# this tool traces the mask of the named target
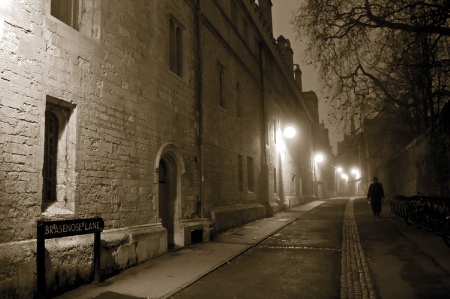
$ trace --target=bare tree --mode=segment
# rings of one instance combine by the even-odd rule
[[[395,1],[385,0],[304,0],[295,15],[293,22],[298,30],[299,35],[307,35],[310,42],[307,49],[308,58],[319,65],[320,76],[331,97],[331,104],[335,108],[337,120],[344,120],[356,110],[363,117],[384,107],[387,102],[392,112],[411,126],[412,132],[421,133],[435,125],[439,112],[450,97],[449,85],[450,81],[450,2],[446,0],[399,0]]]

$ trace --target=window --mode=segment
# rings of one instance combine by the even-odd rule
[[[233,0],[231,3],[231,18],[233,25],[237,27],[238,26],[237,21],[238,23],[238,18],[237,5],[235,1]]]
[[[245,41],[247,41],[249,36],[249,30],[247,21],[244,18],[243,20],[243,37]]]
[[[247,157],[247,165],[248,187],[248,191],[253,192],[255,188],[254,175],[254,161],[252,157]]]
[[[237,117],[240,118],[241,116],[241,95],[240,84],[238,81],[236,85],[237,93]]]
[[[294,174],[292,179],[293,181],[294,186],[294,190],[293,194],[298,195],[302,194],[301,193],[301,178],[298,176]]]
[[[240,155],[238,155],[238,179],[239,191],[243,192],[243,157]]]
[[[183,64],[182,57],[182,29],[179,23],[172,18],[170,20],[170,70],[179,76],[182,76],[182,70],[183,72],[182,65]]]
[[[277,193],[277,171],[275,167],[273,169],[274,188],[274,193]]]
[[[296,184],[296,195],[301,195],[303,191],[302,188],[302,178],[298,176],[297,175]]]
[[[273,79],[274,75],[273,70],[273,62],[271,58],[267,56],[266,55],[265,64],[265,69],[266,75],[267,75],[269,79]]]
[[[254,42],[254,47],[255,55],[258,56],[259,54],[259,50],[260,44],[259,40],[255,37]]]
[[[74,105],[51,97],[47,97],[47,101],[45,115],[43,151],[42,186],[42,212],[50,214],[72,213],[74,209],[75,187],[75,154],[76,128],[74,122],[76,117],[73,117]]]
[[[276,145],[277,142],[277,132],[278,128],[277,125],[277,121],[274,117],[273,122],[273,140]]]
[[[226,106],[225,104],[224,91],[224,74],[225,68],[219,61],[217,64],[218,71],[219,87],[218,85],[219,97],[219,105],[223,108],[227,107]]]
[[[43,177],[43,202],[56,202],[56,169],[58,146],[59,126],[58,122],[58,118],[54,112],[50,111],[45,111],[45,125],[44,154]]]
[[[68,25],[76,30],[79,30],[79,0],[51,0],[51,15]]]

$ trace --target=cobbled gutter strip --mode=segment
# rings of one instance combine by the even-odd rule
[[[341,298],[364,298],[375,299],[376,297],[374,286],[372,280],[362,247],[360,241],[355,219],[353,206],[354,200],[352,197],[346,204],[344,217],[342,249],[341,268]]]
[[[275,249],[294,250],[308,250],[327,251],[341,251],[341,249],[339,248],[320,247],[304,246],[271,246],[259,245],[256,247],[261,248]]]

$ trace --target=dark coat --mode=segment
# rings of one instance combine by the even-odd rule
[[[384,198],[384,191],[381,183],[377,182],[373,182],[375,183],[370,184],[368,191],[367,197],[373,200],[379,200],[382,198]]]
[[[382,207],[381,199],[384,198],[384,191],[381,183],[375,182],[369,186],[368,194],[367,197],[370,198],[370,202],[372,210],[374,213],[374,215],[378,215],[378,218],[381,211]]]

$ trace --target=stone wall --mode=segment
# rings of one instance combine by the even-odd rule
[[[102,273],[106,276],[161,254],[167,251],[167,237],[158,217],[157,188],[157,155],[164,144],[173,143],[183,160],[185,168],[181,189],[184,219],[197,215],[197,199],[199,195],[197,167],[197,126],[194,90],[195,84],[193,9],[186,1],[99,1],[94,3],[80,1],[87,13],[80,17],[80,30],[76,31],[50,14],[50,1],[28,1],[2,3],[0,10],[0,59],[1,63],[0,142],[0,255],[5,266],[0,272],[0,297],[30,298],[35,288],[35,255],[36,220],[41,219],[61,219],[100,216],[105,220],[105,231],[102,238]],[[49,291],[57,291],[89,280],[91,266],[88,261],[91,242],[86,236],[47,242]],[[56,107],[65,117],[59,137],[59,152],[66,152],[62,157],[58,152],[57,203],[44,208],[42,197],[43,139],[45,127],[45,111]],[[184,73],[179,76],[169,71],[167,46],[169,34],[168,23],[171,16],[185,25]]]
[[[250,23],[241,8],[237,9],[237,24],[231,24],[231,1],[222,1],[221,5],[214,1],[202,1],[202,10],[205,20],[201,25],[202,53],[202,71],[203,75],[202,94],[204,139],[202,144],[204,163],[204,168],[203,172],[204,182],[205,211],[208,216],[212,208],[217,207],[256,202],[261,200],[260,189],[257,183],[257,179],[260,175],[261,106],[261,93],[259,80],[258,49],[254,41],[256,33],[251,25],[248,29],[248,39],[243,39],[243,19]],[[249,188],[248,171],[253,171],[256,185]],[[253,169],[249,170],[247,162],[248,158],[253,159]],[[222,84],[218,73],[222,71]],[[220,83],[222,87],[222,95],[220,91]]]
[[[292,64],[291,50],[286,41],[278,46],[254,1],[238,1],[236,24],[231,15],[231,1],[130,0],[80,1],[77,31],[51,14],[51,0],[5,0],[0,7],[0,256],[3,267],[0,271],[0,298],[30,298],[36,289],[36,221],[81,218],[100,216],[105,220],[105,230],[102,234],[101,273],[105,277],[164,253],[173,239],[177,246],[190,245],[192,231],[203,230],[203,241],[209,239],[211,220],[218,220],[214,227],[219,231],[263,217],[271,210],[276,210],[302,202],[302,185],[310,184],[311,131],[313,119],[304,104],[300,89],[293,81]],[[46,241],[46,280],[49,292],[57,293],[92,280],[92,236],[77,236]],[[167,199],[174,201],[170,225],[164,226],[160,175],[162,162],[168,162],[171,182],[174,187]],[[181,30],[181,43],[176,72],[170,66],[170,22]],[[282,127],[292,121],[304,128],[301,145],[282,139]],[[49,188],[44,173],[49,159],[55,162],[54,189]],[[50,142],[58,148],[51,156],[45,150]],[[49,135],[49,125],[56,130]]]
[[[380,177],[384,178],[382,182],[385,190],[385,194],[387,198],[397,195],[411,196],[424,191],[418,189],[419,173],[418,174],[417,162],[426,155],[426,149],[427,138],[422,137],[415,140],[403,150],[396,155],[391,159],[385,162],[380,168]]]
[[[445,155],[440,157],[438,161],[433,161],[431,140],[429,132],[415,139],[401,151],[397,153],[394,157],[384,162],[380,167],[380,176],[384,178],[383,184],[387,198],[397,195],[411,196],[419,194],[430,196],[448,196],[449,182],[448,168],[448,161]],[[437,168],[441,166],[448,171],[446,173],[439,173]],[[443,146],[447,145],[447,150],[442,151],[448,155],[448,137],[442,137],[447,138],[447,142],[443,141]],[[445,182],[443,183],[447,185],[439,185],[438,179]],[[447,175],[446,180],[437,176]],[[435,164],[443,164],[438,166]]]
[[[47,1],[28,1],[28,5],[36,5],[32,13],[23,6],[11,5],[2,23],[2,47],[3,81],[1,110],[2,148],[2,177],[4,198],[1,241],[6,241],[12,238],[25,239],[34,234],[33,228],[35,220],[41,216],[40,206],[44,124],[44,110],[51,97],[53,104],[72,107],[71,116],[73,129],[68,142],[75,143],[73,165],[75,173],[70,192],[76,199],[75,205],[67,207],[67,213],[81,216],[100,215],[105,219],[107,229],[158,221],[153,200],[156,194],[154,172],[157,152],[165,142],[175,142],[185,159],[187,171],[193,179],[184,191],[185,196],[196,195],[195,181],[196,129],[193,83],[193,72],[188,64],[194,56],[192,41],[186,40],[186,73],[181,78],[167,71],[167,54],[159,46],[167,42],[167,26],[161,19],[168,19],[170,11],[186,13],[185,2],[169,1],[162,5],[132,5],[128,2],[116,1],[103,2],[101,11],[108,16],[102,19],[102,35],[96,39],[88,38],[48,14]],[[192,10],[178,18],[187,24],[193,23]],[[108,15],[110,9],[121,13]]]

